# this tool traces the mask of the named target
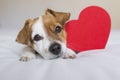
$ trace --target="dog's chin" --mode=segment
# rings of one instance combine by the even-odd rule
[[[57,58],[62,58],[62,55],[59,55],[57,56],[45,58],[44,59],[48,60],[59,59]]]
[[[60,58],[60,56],[55,56],[57,57],[49,58],[47,59],[50,60],[51,60]]]
[[[48,60],[56,59],[61,58],[63,57],[63,53],[62,52],[58,55],[54,55],[50,53],[51,56],[47,56],[46,58],[46,56],[42,56],[43,59]]]

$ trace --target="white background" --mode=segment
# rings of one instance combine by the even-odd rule
[[[20,29],[23,25],[25,20],[29,18],[32,18],[37,17],[44,14],[44,12],[46,8],[50,8],[54,10],[60,11],[64,11],[71,12],[72,14],[71,19],[76,19],[81,10],[90,5],[96,5],[100,6],[104,8],[108,11],[111,16],[112,22],[112,29],[120,29],[120,0],[0,0],[0,27],[5,28],[13,28],[11,29],[15,28]]]

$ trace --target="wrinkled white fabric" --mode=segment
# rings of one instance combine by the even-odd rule
[[[118,37],[120,35],[120,31],[114,31],[112,32],[108,43],[106,49],[100,50],[93,50],[89,51],[81,52],[78,54],[76,59],[57,59],[51,60],[35,59],[28,62],[20,62],[19,59],[21,54],[23,54],[22,51],[22,47],[23,49],[24,45],[19,44],[15,42],[15,40],[17,33],[17,29],[16,31],[4,30],[0,30],[0,80],[120,80],[120,45],[119,40],[120,42],[120,37]],[[117,34],[118,36],[116,36]]]

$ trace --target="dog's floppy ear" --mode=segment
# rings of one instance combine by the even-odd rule
[[[23,28],[22,29],[19,33],[16,39],[16,41],[20,43],[25,44],[27,45],[30,39],[31,34],[30,33],[30,28],[32,24],[32,20],[31,19],[27,19],[29,20],[26,20]]]
[[[61,12],[57,12],[50,9],[47,9],[45,13],[46,15],[50,15],[56,18],[57,21],[62,25],[64,25],[67,20],[69,20],[70,16],[70,13]]]

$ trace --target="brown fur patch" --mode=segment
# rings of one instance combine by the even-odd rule
[[[57,40],[59,40],[63,42],[67,41],[66,40],[66,32],[63,26],[64,25],[60,25],[62,24],[58,23],[56,19],[51,16],[45,15],[43,17],[44,28],[46,31],[50,40],[54,40],[52,39]],[[55,33],[55,27],[57,26],[61,26],[62,27],[62,31],[59,33]]]
[[[30,19],[27,19],[25,22],[24,26],[20,32],[19,32],[17,37],[16,40],[18,42],[26,45],[30,45],[32,42],[31,37],[32,29],[32,25],[40,18],[35,18],[34,20]]]

